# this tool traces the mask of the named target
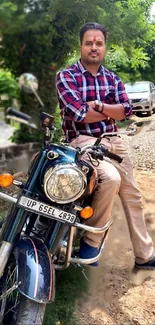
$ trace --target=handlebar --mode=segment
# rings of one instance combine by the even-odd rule
[[[7,110],[7,114],[11,117],[15,116],[16,117],[22,119],[26,121],[30,121],[31,120],[31,116],[28,115],[15,109],[11,107],[10,106]]]
[[[105,156],[111,159],[115,160],[119,163],[121,163],[123,159],[123,158],[118,155],[111,152],[106,148],[105,149],[104,145],[100,145],[102,151],[104,155]]]
[[[93,145],[87,145],[82,148],[80,152],[81,156],[82,155],[85,153],[89,153],[92,157],[94,159],[98,159],[103,160],[105,156],[106,157],[112,159],[120,163],[122,162],[123,158],[118,155],[115,154],[111,152],[102,144],[101,144],[97,146]]]
[[[29,115],[19,111],[11,107],[10,106],[7,110],[7,116],[5,116],[9,119],[12,119],[20,123],[26,124],[27,125],[35,129],[37,129],[36,123],[35,125],[32,121],[31,115],[30,117]]]

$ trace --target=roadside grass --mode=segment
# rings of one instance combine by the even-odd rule
[[[81,271],[82,269],[78,267],[75,268],[72,264],[69,268],[64,271],[57,271],[56,276],[56,295],[54,303],[47,306],[45,315],[45,319],[43,325],[78,325],[79,321],[74,313],[76,307],[76,303],[78,299],[82,294],[82,293],[87,291],[89,282],[85,279]],[[86,268],[85,272],[88,278],[90,271]]]
[[[132,119],[128,119],[130,120],[117,121],[117,123],[116,123],[119,129],[122,128],[126,128],[135,121]]]

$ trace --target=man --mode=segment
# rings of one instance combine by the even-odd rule
[[[104,58],[106,50],[106,29],[101,25],[97,23],[86,23],[80,31],[81,53],[81,59],[76,63],[58,73],[56,83],[58,94],[58,98],[60,106],[64,132],[66,136],[66,140],[73,147],[79,147],[88,144],[94,144],[98,137],[107,132],[118,131],[114,120],[122,120],[131,116],[132,110],[123,83],[117,75],[104,68],[101,63]],[[129,228],[130,235],[133,246],[135,258],[135,266],[138,268],[155,268],[155,255],[152,241],[146,229],[143,212],[141,197],[140,193],[136,186],[133,176],[133,168],[124,143],[119,136],[110,136],[103,138],[101,142],[111,151],[123,157],[122,167],[128,172],[127,176],[122,172],[111,164],[102,160],[97,168],[98,176],[101,181],[94,193],[92,203],[94,210],[94,216],[88,221],[88,225],[98,227],[102,227],[110,218],[115,196],[118,192],[126,215]],[[95,257],[98,253],[98,248],[102,237],[98,234],[94,234],[86,232],[80,244],[80,258],[87,258]],[[98,262],[91,264],[97,266]]]

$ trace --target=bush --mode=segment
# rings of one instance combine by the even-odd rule
[[[43,144],[43,132],[39,129],[35,130],[28,126],[23,124],[21,124],[20,127],[20,129],[15,130],[12,137],[10,138],[12,142],[18,143],[18,144],[22,143],[35,142],[39,142]],[[62,127],[61,124],[61,120],[60,111],[59,107],[57,107],[56,112],[54,116],[54,125],[56,129],[54,135],[54,137],[52,141],[54,143],[59,143],[63,135]]]
[[[60,110],[59,106],[57,106],[56,111],[54,117],[54,125],[56,129],[53,140],[52,142],[57,143],[59,143],[62,137],[64,136],[62,128],[62,123],[60,114]]]
[[[3,95],[8,95],[9,97],[13,97],[17,98],[18,96],[18,91],[19,87],[17,82],[14,77],[9,70],[0,69],[0,96]]]
[[[14,77],[9,70],[0,69],[0,107],[4,110],[4,114],[6,109],[6,108],[11,105],[12,105],[13,98],[18,98],[19,96],[19,87],[17,82]]]

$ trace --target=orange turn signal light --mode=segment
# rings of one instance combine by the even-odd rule
[[[8,187],[13,184],[13,179],[14,181],[13,175],[12,175],[8,173],[3,173],[5,174],[1,174],[0,177],[0,186],[4,188]]]
[[[85,219],[86,219],[90,218],[93,214],[94,211],[92,207],[88,206],[84,208],[80,211],[80,216]]]

